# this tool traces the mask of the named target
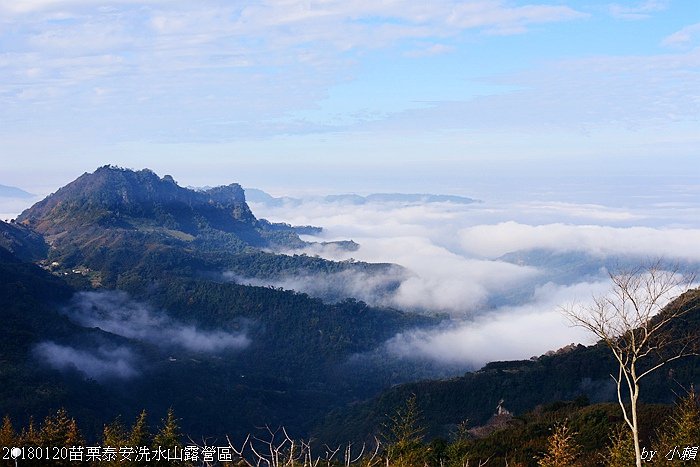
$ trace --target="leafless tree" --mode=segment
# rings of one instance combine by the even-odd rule
[[[694,275],[682,274],[677,266],[666,268],[660,259],[646,265],[609,274],[613,285],[607,295],[594,297],[591,305],[578,304],[563,308],[564,314],[575,324],[592,332],[608,346],[618,364],[617,374],[610,374],[616,384],[618,400],[626,423],[633,435],[637,467],[642,467],[639,437],[639,423],[637,409],[640,392],[640,381],[648,375],[671,361],[690,355],[697,355],[697,336],[685,335],[674,327],[680,317],[692,309],[687,303],[699,294],[689,291],[694,281]]]
[[[248,435],[240,446],[236,445],[226,435],[227,445],[230,453],[229,462],[246,467],[314,467],[340,465],[347,467],[358,465],[362,467],[380,467],[382,458],[380,454],[381,446],[379,439],[375,437],[374,448],[370,449],[365,443],[358,447],[354,447],[352,443],[334,448],[323,445],[325,451],[324,455],[317,455],[313,452],[311,442],[303,440],[295,440],[289,435],[284,427],[280,427],[274,430],[266,426],[261,428],[262,434],[258,436]],[[203,439],[201,444],[189,438],[191,442],[204,450],[209,445],[210,440]],[[217,460],[209,462],[203,461],[203,465],[220,465]],[[339,459],[337,455],[342,452]]]

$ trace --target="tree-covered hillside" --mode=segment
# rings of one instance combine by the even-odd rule
[[[444,380],[424,381],[405,384],[389,389],[374,399],[334,412],[315,430],[315,434],[323,439],[336,440],[359,440],[374,432],[385,414],[391,413],[412,395],[416,396],[418,405],[424,416],[427,433],[431,436],[445,436],[461,422],[467,420],[476,425],[486,422],[500,402],[515,414],[523,414],[541,404],[584,397],[588,400],[598,402],[617,400],[616,388],[610,375],[617,372],[617,361],[603,342],[590,346],[571,346],[530,360],[493,362],[474,372],[467,373],[463,376]],[[645,378],[642,400],[646,402],[671,403],[679,392],[700,382],[700,362],[697,357],[689,357],[674,362]],[[674,336],[700,335],[700,289],[695,289],[676,300],[688,311],[675,320],[670,330]]]

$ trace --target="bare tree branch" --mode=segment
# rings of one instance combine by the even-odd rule
[[[670,362],[689,355],[697,355],[698,336],[679,338],[678,332],[672,328],[679,318],[690,311],[688,302],[692,297],[688,293],[695,280],[695,274],[682,274],[678,266],[665,268],[662,260],[658,259],[645,266],[610,273],[612,288],[608,294],[593,298],[591,305],[580,304],[562,308],[563,313],[575,325],[588,330],[607,345],[618,364],[618,377],[611,375],[616,384],[618,401],[625,421],[632,432],[634,438],[637,467],[641,467],[641,455],[639,443],[639,429],[637,415],[637,404],[640,392],[640,380]],[[623,392],[623,383],[628,393]]]

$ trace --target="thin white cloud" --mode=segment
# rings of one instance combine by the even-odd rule
[[[664,38],[661,45],[673,47],[684,47],[691,46],[697,43],[700,38],[700,23],[696,23],[685,27],[678,31]]]
[[[518,7],[510,6],[505,1],[491,0],[462,1],[440,0],[428,4],[406,0],[396,0],[385,2],[375,2],[363,0],[347,1],[320,1],[265,2],[257,5],[252,5],[243,10],[242,16],[246,18],[264,18],[264,25],[271,26],[315,22],[321,19],[343,23],[365,19],[369,19],[376,23],[381,23],[383,19],[401,20],[412,24],[429,24],[433,26],[442,26],[444,34],[445,27],[462,29],[469,28],[509,28],[517,25],[522,28],[530,24],[577,19],[588,16],[568,7],[533,4]]]
[[[638,132],[643,128],[657,130],[678,122],[696,122],[700,112],[700,91],[697,85],[697,70],[700,65],[700,48],[679,53],[642,56],[594,57],[554,62],[535,69],[496,78],[491,78],[490,82],[511,87],[509,91],[462,100],[435,102],[428,106],[410,109],[395,113],[380,121],[357,123],[357,129],[365,131],[394,131],[409,134],[439,130],[494,131],[536,131],[541,134],[543,128],[554,131],[564,130],[587,134],[602,133],[611,129]]]
[[[56,103],[69,98],[70,104],[58,108],[103,108],[98,118],[110,118],[101,127],[125,126],[112,134],[144,133],[137,138],[158,138],[158,132],[174,137],[193,139],[219,138],[225,135],[297,132],[296,126],[313,131],[308,122],[274,122],[291,111],[312,106],[326,96],[326,89],[351,75],[360,54],[401,44],[408,46],[408,55],[447,53],[450,47],[435,45],[427,49],[418,45],[414,54],[410,49],[412,41],[435,42],[461,34],[465,30],[487,31],[517,29],[520,33],[533,23],[574,20],[582,15],[567,8],[534,4],[516,8],[500,1],[459,2],[455,0],[442,0],[429,5],[407,0],[385,2],[355,1],[316,1],[200,2],[120,1],[103,4],[95,1],[48,1],[0,2],[0,10],[6,13],[4,37],[7,46],[0,68],[0,102],[19,120],[37,124],[36,115],[55,113]],[[179,116],[163,109],[171,105],[175,95],[186,112]],[[134,122],[134,115],[149,115],[149,120]],[[199,116],[199,124],[192,126],[191,116]],[[26,102],[35,104],[30,115]],[[96,133],[96,140],[110,135]],[[90,131],[99,132],[100,125]]]
[[[68,370],[77,371],[90,378],[100,381],[112,379],[128,379],[138,375],[135,363],[135,358],[132,352],[125,347],[109,348],[105,347],[89,350],[78,349],[70,346],[57,344],[51,341],[39,343],[34,348],[34,354],[53,368],[61,371]]]
[[[159,346],[178,347],[197,352],[216,353],[228,350],[236,350],[245,348],[250,344],[250,340],[244,333],[232,333],[219,330],[208,331],[202,330],[191,324],[184,324],[176,321],[144,304],[130,299],[124,291],[106,291],[104,292],[80,292],[75,295],[65,312],[71,319],[84,326],[97,327],[114,334],[133,339],[142,340]]]
[[[626,209],[612,207],[589,203],[576,203],[552,201],[553,202],[535,202],[519,203],[513,206],[516,209],[522,210],[534,219],[543,214],[551,217],[564,216],[570,218],[576,218],[593,220],[599,222],[618,222],[637,221],[645,218],[645,214],[630,211]]]
[[[448,23],[463,28],[486,28],[486,32],[498,34],[518,34],[526,31],[528,25],[542,23],[563,21],[584,18],[588,15],[565,6],[535,5],[526,5],[518,7],[510,7],[501,2],[494,2],[478,1],[476,2],[464,2],[455,6],[450,15]]]
[[[305,293],[315,297],[321,298],[329,302],[336,302],[348,298],[358,299],[373,305],[397,306],[392,299],[394,289],[408,276],[400,267],[395,269],[376,274],[351,269],[335,273],[302,274],[298,273],[275,278],[249,278],[236,275],[230,272],[224,273],[224,278],[241,284],[257,286],[272,286]]]
[[[291,52],[297,59],[302,51],[296,46],[313,44],[321,54],[328,45],[340,52],[356,48],[383,48],[401,39],[453,36],[464,29],[506,30],[515,29],[522,33],[529,24],[577,19],[587,15],[566,7],[532,4],[519,7],[508,6],[505,2],[495,0],[463,2],[441,0],[428,5],[408,0],[397,0],[388,2],[352,1],[268,1],[256,2],[197,4],[178,2],[149,2],[123,1],[111,4],[113,8],[101,8],[93,2],[81,1],[0,2],[0,9],[17,12],[53,9],[75,10],[75,16],[69,22],[44,23],[39,20],[20,24],[36,47],[91,47],[95,49],[110,49],[117,45],[139,45],[133,52],[141,57],[157,52],[180,50],[195,46],[205,61],[225,51],[208,46],[222,46],[247,55],[255,62],[282,59]]]
[[[412,50],[404,54],[409,57],[421,57],[434,56],[449,53],[456,49],[452,46],[447,45],[438,43],[425,46],[424,48]]]
[[[171,2],[171,0],[116,0],[108,2],[97,2],[93,0],[24,0],[20,1],[6,0],[0,0],[0,11],[4,10],[9,13],[20,14],[24,14],[51,11],[64,12],[58,17],[65,17],[70,15],[67,13],[75,9],[87,8],[102,11],[113,11],[114,7],[118,5],[146,5]]]
[[[665,11],[670,5],[670,0],[646,0],[635,4],[630,3],[624,4],[619,4],[617,3],[609,5],[609,11],[612,16],[620,19],[629,20],[640,20],[649,18],[655,13]]]
[[[509,221],[496,224],[470,227],[461,230],[459,234],[465,251],[471,254],[497,257],[512,251],[542,248],[565,252],[577,251],[589,253],[601,257],[620,255],[643,257],[664,257],[674,260],[700,261],[700,246],[697,241],[700,235],[700,229],[655,228],[645,227],[614,227],[598,225],[576,225],[556,223],[555,224],[531,225]]]

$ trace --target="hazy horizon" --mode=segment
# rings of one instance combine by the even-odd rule
[[[681,177],[632,176],[593,180],[581,177],[559,177],[553,176],[527,177],[475,178],[465,179],[463,186],[459,187],[436,183],[432,184],[423,182],[414,186],[406,182],[389,185],[385,187],[363,185],[360,179],[356,188],[352,188],[353,179],[345,178],[347,189],[311,185],[303,186],[275,186],[272,182],[253,185],[234,179],[217,183],[188,184],[176,178],[176,182],[181,186],[216,186],[220,184],[239,183],[245,188],[260,189],[276,197],[288,196],[302,198],[339,194],[352,194],[367,195],[373,193],[417,193],[465,196],[491,204],[507,203],[518,201],[584,204],[626,209],[638,209],[649,207],[667,211],[667,218],[672,219],[680,211],[697,210],[700,206],[700,188],[691,174]],[[1,184],[17,187],[34,194],[34,198],[22,198],[0,197],[0,220],[14,218],[25,209],[57,190],[63,185],[48,186],[42,185],[43,191],[1,180]],[[698,225],[691,216],[685,215],[685,220],[672,225],[693,227]],[[86,169],[89,173],[95,169]],[[157,173],[162,177],[166,173]]]

